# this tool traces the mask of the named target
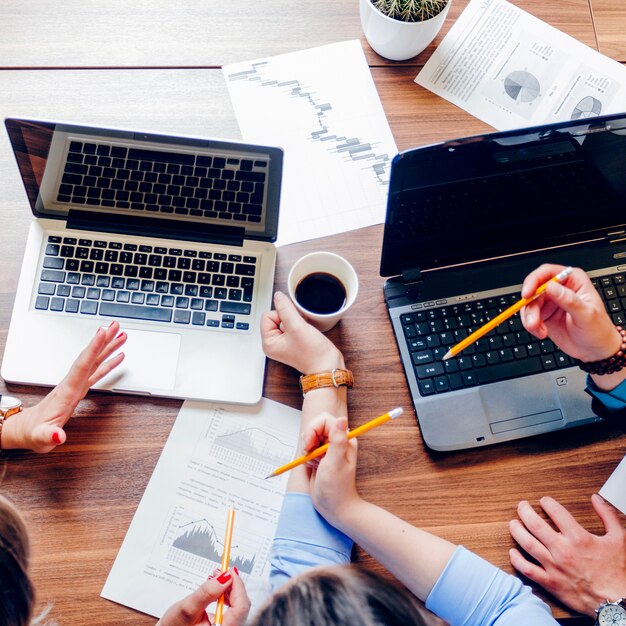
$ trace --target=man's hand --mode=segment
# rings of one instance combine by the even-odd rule
[[[594,494],[591,499],[593,507],[604,524],[607,533],[598,536],[587,532],[562,505],[552,498],[546,496],[540,500],[540,505],[555,525],[556,531],[536,513],[527,501],[520,502],[517,509],[520,520],[511,520],[509,527],[510,533],[517,542],[539,565],[528,560],[516,549],[510,549],[510,562],[516,570],[540,585],[572,609],[595,618],[595,611],[606,599],[613,601],[626,596],[626,532],[613,508],[598,495]]]
[[[64,443],[67,437],[63,428],[74,412],[78,403],[82,400],[90,388],[120,364],[124,358],[124,354],[120,353],[109,359],[109,357],[125,343],[127,335],[119,332],[120,328],[118,322],[112,322],[106,330],[100,327],[92,340],[74,362],[68,374],[48,395],[35,406],[26,408],[22,412],[8,418],[3,426],[1,443],[3,449],[19,448],[32,450],[39,453],[45,453]]]
[[[250,602],[243,582],[235,570],[222,573],[217,569],[214,575],[202,584],[198,589],[170,607],[155,626],[211,626],[212,622],[206,612],[206,607],[224,594],[228,610],[224,611],[223,626],[241,626],[245,623],[250,607]]]

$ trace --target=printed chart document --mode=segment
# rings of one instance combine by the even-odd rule
[[[626,110],[626,68],[551,26],[504,0],[472,0],[415,79],[418,83],[499,130],[505,130],[567,120],[592,119],[601,114],[617,113]]]
[[[626,514],[626,456],[620,463],[611,475],[599,492],[600,495],[623,513]]]
[[[198,587],[221,563],[228,507],[232,505],[236,510],[230,566],[236,566],[245,582],[254,605],[268,589],[268,555],[277,525],[288,475],[263,480],[272,470],[294,458],[300,425],[300,412],[265,398],[259,404],[252,406],[230,406],[188,401],[184,403],[134,517],[102,592],[103,597],[157,617],[161,616],[168,607]]]
[[[225,66],[223,70],[243,138],[249,142],[281,146],[285,153],[277,245],[285,245],[384,222],[391,159],[396,155],[397,149],[359,41],[354,40],[283,55]]]

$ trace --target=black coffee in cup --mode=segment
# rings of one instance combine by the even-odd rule
[[[307,275],[299,282],[295,290],[295,297],[300,306],[312,313],[319,314],[333,314],[339,311],[345,305],[347,296],[346,289],[340,280],[336,277],[328,273],[322,272],[316,272]]]

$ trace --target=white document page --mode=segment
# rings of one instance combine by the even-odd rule
[[[281,146],[285,152],[277,245],[285,245],[384,222],[391,159],[396,155],[397,149],[359,40],[353,40],[288,54],[225,66],[223,70],[244,141]]]
[[[236,566],[245,582],[253,604],[257,604],[268,590],[268,553],[274,536],[288,478],[287,474],[268,480],[263,480],[274,469],[294,458],[300,425],[300,412],[267,399],[254,406],[223,406],[216,404],[188,401],[184,403],[134,517],[101,594],[106,598],[159,618],[169,606],[197,588],[221,563],[228,507],[232,505],[236,509],[231,554],[231,567]]]
[[[611,475],[599,492],[602,497],[626,515],[626,456],[620,463]]]
[[[499,130],[504,130],[569,120],[592,119],[601,114],[618,113],[626,110],[626,68],[505,0],[472,0],[415,79],[417,83],[446,99]]]

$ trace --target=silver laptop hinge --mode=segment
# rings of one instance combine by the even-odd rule
[[[420,283],[423,282],[423,277],[420,268],[411,268],[409,269],[402,270],[401,274],[404,282],[406,284]]]
[[[622,229],[623,230],[615,231],[607,233],[607,237],[609,241],[609,244],[614,244],[621,243],[626,241],[626,231]]]

